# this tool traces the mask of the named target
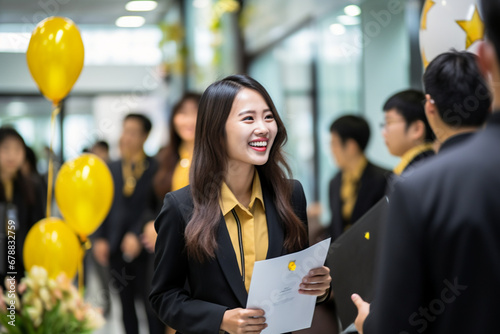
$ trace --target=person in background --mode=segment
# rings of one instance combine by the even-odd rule
[[[424,93],[416,90],[406,90],[395,94],[388,99],[383,108],[385,120],[382,126],[382,133],[387,147],[390,153],[395,156],[401,157],[400,163],[395,167],[393,171],[395,175],[399,175],[412,169],[416,163],[435,154],[432,143],[434,136],[426,117],[424,108],[422,104],[425,98]]]
[[[330,128],[331,140],[331,148],[336,164],[340,170],[330,182],[329,189],[331,215],[330,234],[333,241],[345,231],[385,195],[387,182],[391,172],[368,161],[364,153],[370,137],[370,129],[366,120],[361,117],[353,115],[347,115],[341,117],[333,122]]]
[[[153,195],[154,199],[151,202],[150,208],[144,217],[147,222],[145,226],[141,239],[145,248],[153,254],[157,236],[154,226],[154,220],[159,212],[166,193],[177,190],[189,184],[189,174],[194,146],[196,122],[199,101],[202,95],[194,93],[186,93],[181,99],[173,108],[170,118],[169,125],[169,138],[168,145],[159,151],[157,157],[159,167],[154,177]]]
[[[169,138],[168,145],[160,149],[157,155],[159,167],[153,179],[154,183],[149,208],[145,213],[143,217],[145,224],[141,240],[145,249],[153,255],[157,236],[154,226],[154,221],[160,210],[166,193],[177,190],[189,184],[189,174],[194,146],[194,140],[198,107],[199,102],[201,95],[194,93],[186,93],[181,99],[173,108],[169,122]],[[148,266],[148,275],[152,276],[154,268],[154,256],[151,256]],[[166,333],[174,334],[175,330],[167,326]]]
[[[426,94],[425,110],[428,121],[437,139],[441,144],[440,152],[465,142],[482,126],[489,114],[491,103],[491,96],[484,78],[479,69],[477,62],[477,56],[468,52],[451,51],[440,55],[430,62],[426,70],[423,78]]]
[[[0,278],[3,285],[7,272],[17,272],[15,277],[18,282],[24,275],[25,269],[22,255],[23,245],[28,232],[34,224],[45,217],[45,199],[44,188],[40,179],[33,178],[31,172],[27,174],[22,172],[24,166],[26,162],[26,155],[27,149],[24,140],[15,129],[8,127],[0,127],[0,245],[1,249],[0,256]],[[8,224],[9,220],[14,222],[15,230],[15,267],[13,271],[8,268],[7,256],[11,238],[8,238],[7,231],[11,230]]]
[[[307,233],[306,200],[300,182],[288,179],[285,172],[289,171],[281,148],[286,140],[286,130],[272,101],[265,89],[249,76],[237,75],[227,77],[210,85],[201,98],[198,113],[190,185],[166,195],[163,207],[155,223],[158,236],[155,248],[155,268],[150,301],[158,315],[164,322],[181,333],[240,333],[247,332],[260,333],[266,326],[263,310],[245,309],[255,261],[278,256],[305,248],[308,244]],[[329,268],[323,266],[306,273],[298,292],[323,300],[328,298],[330,282]],[[184,288],[187,280],[190,289]]]
[[[105,141],[104,140],[100,140],[100,141],[95,142],[90,149],[89,152],[95,154],[105,162],[108,163],[110,159],[109,154],[109,144]]]
[[[371,305],[363,301],[356,293],[352,298],[359,311],[355,323],[358,331],[365,334],[408,333],[440,334],[469,333],[498,333],[498,305],[500,294],[500,200],[499,196],[500,182],[500,20],[500,0],[480,0],[487,40],[478,46],[479,67],[489,81],[493,97],[493,112],[486,122],[486,126],[469,139],[448,149],[418,168],[402,182],[396,184],[389,208],[389,217],[381,253],[374,299]],[[472,115],[480,106],[481,96],[474,94],[459,104],[464,107],[468,106]],[[464,82],[453,82],[458,85]]]
[[[145,304],[150,333],[164,333],[164,327],[153,313],[147,300],[148,289],[147,268],[148,253],[143,249],[139,237],[143,229],[143,225],[140,219],[147,206],[147,200],[152,188],[153,177],[157,169],[157,164],[154,159],[146,155],[143,148],[152,127],[151,121],[142,114],[129,114],[124,119],[120,144],[122,159],[109,163],[109,168],[113,178],[115,192],[111,209],[107,217],[95,234],[93,252],[96,259],[102,266],[109,266],[111,278],[110,287],[119,293],[122,309],[122,320],[127,334],[139,334],[138,319],[135,304],[136,295],[140,297]]]
[[[101,303],[100,307],[102,308],[104,317],[108,317],[111,310],[111,297],[109,287],[109,282],[111,278],[108,266],[104,266],[98,261],[96,259],[92,252],[86,255],[86,260],[88,264],[93,268],[95,268],[95,272],[100,282],[100,287],[99,294]],[[107,164],[109,163],[109,145],[106,141],[100,140],[94,143],[89,149],[82,150],[82,153],[91,153],[96,155],[100,158]],[[85,270],[86,275],[90,270]]]

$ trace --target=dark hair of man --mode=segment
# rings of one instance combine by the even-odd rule
[[[143,132],[146,135],[148,135],[152,128],[152,124],[149,118],[141,114],[140,114],[130,113],[132,114],[128,114],[125,118],[124,121],[132,119],[136,120],[140,122],[142,126]]]
[[[177,164],[180,158],[179,151],[182,141],[175,129],[174,122],[174,118],[179,112],[186,101],[193,101],[198,105],[201,98],[200,94],[187,92],[175,105],[172,110],[169,121],[169,138],[168,145],[161,150],[164,152],[159,152],[158,157],[159,167],[154,178],[154,188],[156,196],[160,198],[164,197],[166,193],[172,191],[172,178]]]
[[[339,136],[344,146],[348,139],[354,140],[357,144],[361,152],[364,152],[369,140],[370,136],[370,128],[368,124],[365,119],[359,116],[353,115],[346,115],[339,118],[333,122],[330,128],[330,133],[335,133]]]
[[[21,189],[24,201],[27,205],[31,205],[35,203],[35,193],[34,186],[31,181],[31,180],[23,176],[20,168],[16,174],[14,181],[19,184]],[[26,155],[26,146],[24,141],[20,134],[16,130],[8,126],[0,127],[0,145],[2,145],[6,139],[14,139],[20,142],[24,149]],[[0,202],[7,202],[5,191],[4,184],[0,181]]]
[[[278,128],[277,134],[270,151],[268,160],[263,166],[256,166],[263,186],[270,188],[278,214],[284,225],[285,235],[284,246],[287,251],[291,252],[299,250],[307,245],[307,232],[305,226],[295,214],[290,203],[292,192],[292,184],[287,178],[286,172],[291,175],[290,169],[285,160],[282,148],[287,139],[286,131],[282,121],[269,95],[262,85],[250,77],[243,75],[232,75],[210,85],[203,94],[200,102],[197,120],[194,151],[190,178],[190,182],[194,204],[194,211],[191,219],[188,223],[185,231],[186,247],[189,256],[200,261],[214,257],[217,246],[216,236],[220,217],[220,211],[219,200],[224,174],[227,169],[227,155],[225,126],[236,96],[243,88],[252,89],[261,95],[272,112]]]
[[[499,21],[500,13],[500,1],[496,0],[481,0],[481,13],[483,18],[486,35],[493,45],[494,45],[497,56],[497,58],[500,58],[500,19]]]
[[[99,147],[104,149],[108,151],[109,151],[109,144],[105,141],[101,140],[94,143],[93,147]]]
[[[406,123],[407,130],[414,122],[419,120],[423,122],[425,126],[425,141],[430,142],[434,140],[434,135],[426,117],[424,108],[422,102],[425,98],[425,94],[419,90],[409,89],[396,93],[387,100],[383,108],[384,112],[394,109],[403,117]]]
[[[430,95],[434,102],[444,123],[448,125],[461,127],[468,126],[481,126],[487,118],[491,104],[491,97],[485,81],[477,65],[477,56],[468,52],[451,51],[440,55],[433,60],[428,66],[423,78],[426,93]]]

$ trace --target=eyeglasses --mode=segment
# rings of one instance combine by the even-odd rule
[[[393,120],[389,121],[386,121],[379,124],[381,129],[386,129],[389,125],[397,123],[403,123],[406,121],[404,120]]]

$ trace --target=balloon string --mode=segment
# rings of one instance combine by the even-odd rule
[[[52,194],[53,180],[53,145],[55,133],[55,123],[56,117],[60,111],[60,103],[54,105],[54,109],[52,113],[51,120],[51,133],[49,153],[48,176],[47,202],[46,211],[46,216],[48,219],[51,215]]]
[[[82,245],[83,256],[81,261],[79,261],[78,270],[78,278],[79,292],[82,298],[84,295],[84,267],[83,263],[84,261],[85,247]]]

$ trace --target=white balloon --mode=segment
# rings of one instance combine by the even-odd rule
[[[425,68],[431,60],[440,54],[455,49],[459,51],[465,50],[476,53],[479,44],[484,38],[484,28],[479,9],[478,1],[474,0],[427,0],[422,13],[420,33],[420,49]],[[461,27],[460,23],[465,26]],[[467,33],[464,29],[468,29]]]

